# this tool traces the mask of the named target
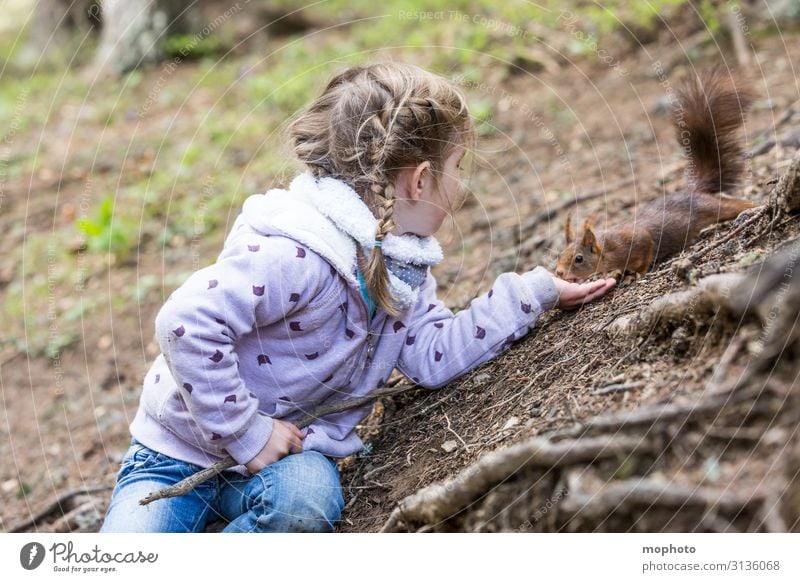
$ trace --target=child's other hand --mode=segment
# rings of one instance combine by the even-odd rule
[[[558,277],[552,276],[559,296],[559,300],[556,306],[562,309],[567,310],[578,308],[584,304],[602,296],[612,288],[616,283],[616,279],[610,278],[582,284],[568,282]]]
[[[302,442],[305,436],[300,429],[296,427],[293,423],[277,419],[273,419],[273,429],[270,438],[264,447],[252,460],[245,464],[246,467],[251,474],[255,474],[268,465],[280,459],[289,454],[302,452]]]

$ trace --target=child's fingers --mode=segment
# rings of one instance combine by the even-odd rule
[[[589,282],[591,283],[574,284],[570,292],[571,297],[575,300],[579,302],[584,299],[603,286],[596,284],[599,282]]]
[[[588,303],[604,295],[617,281],[613,279],[607,279],[605,280],[601,280],[591,284],[591,286],[587,293],[584,297],[582,303]],[[594,283],[600,283],[598,285]]]
[[[611,285],[604,285],[588,295],[585,301],[588,302],[598,298],[604,295],[611,287]]]
[[[605,286],[606,284],[605,280],[599,280],[591,283],[590,284],[590,292],[593,292]]]
[[[560,307],[563,309],[574,309],[594,300],[603,295],[612,287],[616,284],[616,280],[612,278],[583,284],[573,284],[569,287],[569,291],[562,293]]]
[[[300,453],[303,451],[303,447],[302,440],[298,438],[293,438],[291,442],[290,451],[292,453]]]
[[[291,436],[297,437],[302,439],[306,436],[302,431],[302,429],[298,428],[293,422],[276,419],[286,430],[288,430]]]
[[[590,283],[591,286],[588,292],[593,293],[602,289],[609,289],[612,285],[616,283],[616,280],[612,278],[608,279],[603,279]]]

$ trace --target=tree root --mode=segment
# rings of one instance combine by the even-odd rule
[[[525,467],[542,467],[551,468],[653,451],[655,447],[652,442],[638,437],[606,436],[559,443],[555,443],[546,438],[537,437],[485,455],[474,464],[447,481],[429,486],[404,499],[390,516],[381,531],[386,532],[407,530],[417,524],[432,524],[445,519],[464,509],[495,485],[509,478]]]
[[[787,170],[780,180],[775,189],[774,194],[776,201],[784,212],[789,213],[796,212],[800,207],[800,152],[797,152]]]
[[[627,339],[650,334],[660,328],[680,325],[688,321],[696,323],[706,321],[711,318],[725,315],[720,311],[727,311],[732,314],[734,308],[730,299],[734,290],[744,281],[744,275],[737,273],[727,273],[709,276],[699,281],[696,286],[684,291],[676,292],[658,299],[640,313],[624,316],[612,322],[605,330],[611,339]]]
[[[633,460],[648,454],[662,454],[664,449],[658,441],[661,437],[673,439],[688,423],[719,418],[723,413],[741,416],[757,414],[774,418],[780,407],[758,406],[758,392],[753,386],[744,386],[729,394],[712,396],[692,405],[663,405],[597,417],[586,423],[543,437],[536,437],[486,455],[451,479],[430,485],[401,501],[384,524],[382,532],[426,531],[464,511],[500,485],[519,477],[525,469],[535,467],[547,471],[574,465],[575,471],[584,472],[587,465],[605,459],[622,459],[620,466],[634,464]],[[574,480],[569,483],[566,495],[558,495],[559,502],[553,512],[561,523],[576,517],[599,524],[618,509],[635,506],[674,508],[678,511],[692,511],[698,509],[735,515],[746,508],[765,513],[767,505],[779,495],[768,487],[752,491],[720,490],[703,486],[682,486],[646,477],[610,480],[597,491],[583,491]],[[780,528],[780,518],[773,518],[774,528]],[[667,428],[672,423],[681,425],[677,430]],[[590,436],[599,431],[602,435]]]
[[[596,491],[578,491],[573,488],[569,488],[569,494],[563,498],[558,508],[560,515],[567,517],[578,517],[591,521],[601,521],[607,516],[623,508],[627,510],[632,506],[661,507],[692,510],[718,510],[728,513],[736,514],[748,506],[763,503],[765,496],[763,491],[736,492],[729,489],[717,489],[701,486],[686,486],[650,478],[644,478],[608,483]]]
[[[740,389],[730,394],[718,395],[712,398],[704,398],[693,404],[687,405],[666,404],[646,406],[630,412],[619,412],[595,417],[584,423],[578,423],[573,426],[556,431],[548,435],[552,441],[581,438],[589,434],[610,433],[614,434],[636,428],[645,427],[649,429],[675,421],[684,424],[706,416],[718,417],[725,410],[743,402],[752,403],[757,396],[756,389]]]

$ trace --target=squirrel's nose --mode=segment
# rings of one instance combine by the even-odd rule
[[[560,268],[557,268],[555,272],[556,276],[563,278],[564,272],[564,270]]]

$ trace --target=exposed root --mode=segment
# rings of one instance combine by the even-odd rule
[[[609,483],[594,491],[570,489],[569,494],[559,506],[559,511],[566,517],[580,516],[582,520],[600,521],[610,514],[623,508],[629,511],[632,506],[643,506],[648,509],[657,506],[680,510],[694,511],[701,510],[705,511],[714,510],[736,514],[749,505],[764,503],[764,491],[754,491],[739,492],[721,488],[716,488],[679,485],[668,481],[644,478]]]
[[[407,531],[419,524],[434,524],[459,512],[495,485],[507,479],[523,468],[534,466],[551,468],[586,462],[594,462],[603,458],[623,456],[651,451],[655,448],[652,442],[638,438],[611,436],[585,439],[560,443],[554,443],[545,438],[533,438],[521,443],[487,454],[474,464],[447,481],[427,487],[402,501],[392,513],[383,528],[384,532]]]
[[[610,324],[605,330],[611,339],[628,339],[644,335],[650,335],[659,328],[675,327],[689,321],[695,323],[704,322],[712,318],[724,315],[723,310],[732,313],[731,294],[743,282],[744,276],[738,273],[727,273],[709,276],[703,279],[694,287],[662,297],[641,312],[621,317]]]

